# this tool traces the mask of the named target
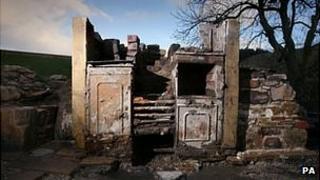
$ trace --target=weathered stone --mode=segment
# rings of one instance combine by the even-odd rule
[[[251,91],[250,94],[250,102],[253,104],[263,104],[268,102],[269,101],[269,97],[268,92],[255,91]]]
[[[80,170],[80,172],[81,176],[82,176],[95,179],[100,175],[106,175],[112,171],[115,170],[112,166],[108,165],[94,165],[96,166],[92,166],[82,167]]]
[[[302,129],[308,129],[310,126],[308,122],[304,121],[297,121],[294,125],[295,128]]]
[[[138,53],[137,51],[133,51],[129,50],[131,51],[127,51],[127,56],[131,57],[135,57]]]
[[[160,56],[163,57],[166,55],[166,50],[164,49],[160,49]]]
[[[140,40],[138,36],[136,35],[128,35],[127,38],[127,42],[129,43],[140,42]]]
[[[175,52],[180,48],[180,44],[171,44],[169,48],[167,56],[168,58],[174,55]]]
[[[261,71],[253,71],[251,74],[251,78],[254,79],[259,78],[257,79],[262,79],[260,78],[265,79],[266,75],[265,76],[265,72]]]
[[[268,80],[263,81],[263,85],[268,87],[272,87],[276,86],[280,84],[280,82],[275,80],[270,80],[266,79]]]
[[[271,96],[272,100],[276,101],[279,100],[294,100],[296,92],[295,94],[295,92],[289,84],[285,84],[279,87],[272,87],[271,90]]]
[[[262,135],[264,136],[268,135],[266,136],[271,135],[280,135],[281,133],[281,129],[276,127],[272,128],[273,127],[266,128],[268,127],[262,127],[261,130]]]
[[[271,119],[273,121],[282,121],[286,120],[286,118],[282,116],[272,116]]]
[[[101,156],[89,156],[81,160],[80,165],[82,166],[99,165],[114,165],[118,163],[114,158],[107,157]]]
[[[144,43],[140,43],[139,47],[141,52],[142,52],[146,49],[146,45]]]
[[[12,162],[12,166],[17,168],[21,168],[26,170],[30,170],[43,171],[49,173],[54,173],[67,175],[71,175],[75,170],[79,168],[79,166],[77,162],[72,161],[63,159],[53,158],[40,158],[32,157],[30,158],[24,158],[18,161],[16,161]]]
[[[248,118],[252,118],[250,119],[256,118],[260,118],[262,116],[263,110],[262,108],[252,108],[248,109]]]
[[[258,79],[251,79],[249,83],[250,84],[250,88],[255,88],[259,87],[260,83]]]
[[[135,57],[127,56],[126,55],[126,60],[130,61],[134,61],[136,58]]]
[[[80,159],[86,156],[86,154],[84,150],[77,149],[73,147],[68,147],[70,148],[63,148],[59,150],[56,154],[57,156],[61,156],[61,157],[65,158],[74,159],[72,160]]]
[[[307,139],[307,133],[305,129],[293,128],[289,129],[284,130],[283,135],[283,139],[287,147],[291,148],[298,147],[304,147],[306,145]]]
[[[19,100],[25,98],[38,98],[43,97],[50,94],[50,90],[49,86],[45,83],[36,78],[36,74],[32,71],[31,70],[21,66],[11,65],[3,65],[5,66],[1,66],[1,101],[10,101]]]
[[[29,180],[42,179],[42,177],[45,173],[45,172],[29,170],[25,171],[23,171],[12,174],[11,174],[6,178],[9,180],[19,180],[17,179]]]
[[[14,161],[20,159],[23,154],[23,152],[19,151],[18,152],[12,151],[13,152],[5,151],[1,151],[1,160],[6,161]]]
[[[180,171],[159,171],[155,172],[155,179],[160,180],[182,180],[186,179],[186,176]]]
[[[75,178],[72,178],[72,177],[68,175],[58,174],[45,174],[42,178],[41,176],[41,180],[71,180]],[[77,179],[76,177],[75,179]]]
[[[269,137],[265,137],[264,140],[263,144],[264,148],[270,149],[270,148],[272,149],[277,148],[281,148],[282,146],[281,139],[280,141],[279,137],[275,137],[271,136]]]
[[[54,150],[45,148],[40,148],[36,149],[31,152],[31,156],[39,157],[42,156],[46,156],[54,153]]]
[[[1,90],[1,101],[10,101],[17,100],[21,97],[21,93],[19,91],[17,87],[13,86],[1,86],[3,85],[0,86]]]
[[[272,112],[273,116],[284,116],[284,113],[281,106],[283,105],[279,104],[274,104],[274,103],[267,108],[270,109]]]
[[[71,83],[70,81],[66,81],[57,88],[56,87],[55,93],[58,95],[59,99],[57,116],[57,120],[55,126],[55,138],[58,139],[68,139],[72,138],[72,119],[71,100]]]
[[[287,80],[287,78],[286,74],[271,74],[273,75],[269,75],[268,74],[267,79],[273,81],[278,81]]]
[[[289,116],[299,113],[300,108],[299,104],[298,104],[295,102],[286,101],[282,103],[281,108],[283,112],[284,112],[286,116]]]
[[[242,160],[242,159],[237,156],[228,156],[226,159],[227,162],[233,165],[245,165],[246,163],[246,162]]]
[[[257,149],[262,148],[262,138],[263,138],[261,134],[261,127],[255,126],[251,127],[250,126],[247,130],[246,137],[246,149]]]
[[[133,43],[129,43],[127,49],[128,47],[128,51],[138,51],[139,46],[140,45],[136,42]]]
[[[34,146],[45,142],[53,138],[53,129],[56,117],[56,106],[47,106],[49,107],[41,106],[40,108],[35,106],[9,106],[7,107],[1,107],[1,141],[3,146],[7,148],[15,148],[19,149],[30,148]]]
[[[59,74],[53,74],[55,75],[51,75],[49,78],[50,80],[59,81],[63,81],[67,80],[67,77],[65,75]]]

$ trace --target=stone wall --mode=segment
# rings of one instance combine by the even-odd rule
[[[55,93],[54,89],[36,75],[36,73],[24,67],[15,65],[3,65],[1,68],[1,106],[0,110],[1,114],[1,148],[5,150],[9,149],[14,150],[28,149],[44,143],[54,138],[54,131],[58,108],[57,104],[58,98]]]
[[[57,107],[53,105],[44,105],[40,106],[1,106],[1,144],[3,149],[17,150],[28,149],[45,143],[54,138],[54,131],[57,109]]]
[[[273,72],[262,70],[258,70],[240,69],[240,88],[239,121],[238,145],[243,149],[282,149],[300,147],[305,147],[307,140],[307,135],[306,128],[308,128],[308,124],[303,117],[303,109],[295,100],[295,92],[289,83],[285,74],[278,74]]]

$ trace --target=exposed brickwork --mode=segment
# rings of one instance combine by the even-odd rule
[[[285,74],[278,74],[266,71],[255,71],[242,69],[240,76],[241,81],[240,86],[240,94],[239,119],[239,125],[245,133],[245,149],[276,149],[287,148],[304,147],[307,139],[307,134],[306,130],[309,126],[303,117],[303,109],[295,100],[296,93],[290,85]]]

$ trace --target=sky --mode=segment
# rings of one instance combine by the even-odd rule
[[[0,0],[0,49],[8,49],[13,50],[35,52],[66,55],[71,55],[72,29],[72,17],[77,16],[86,16],[95,27],[95,31],[100,33],[101,37],[104,39],[110,38],[115,39],[119,39],[121,43],[126,43],[127,35],[131,34],[135,34],[140,37],[140,41],[146,44],[159,44],[161,49],[167,49],[173,43],[182,43],[173,37],[178,27],[178,21],[173,15],[180,8],[186,8],[185,4],[186,0]],[[262,41],[256,41],[251,44],[250,48],[260,48],[272,50],[265,37]],[[293,37],[295,41],[301,41],[305,36],[300,29],[295,29]],[[251,35],[240,35],[240,47],[244,48],[250,39]],[[281,42],[282,34],[277,31],[276,36]],[[317,36],[316,42],[320,42],[320,36]],[[305,23],[311,20],[310,19],[302,19]],[[246,23],[250,23],[249,19],[244,19]],[[237,0],[229,0],[231,4]],[[243,27],[246,25],[242,22]]]
[[[126,43],[127,34],[135,34],[140,37],[140,41],[146,44],[159,44],[161,49],[167,49],[171,44],[176,42],[173,36],[177,26],[177,21],[172,14],[177,11],[179,7],[183,6],[183,0],[0,0],[0,48],[5,49],[56,54],[71,55],[72,25],[72,17],[77,16],[87,16],[94,27],[96,32],[99,32],[103,39],[110,38],[119,39],[121,43]]]

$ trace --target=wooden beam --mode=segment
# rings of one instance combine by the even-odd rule
[[[87,50],[87,26],[89,22],[87,18],[83,17],[73,17],[73,30],[72,53],[72,129],[73,135],[76,141],[76,145],[80,148],[85,148],[85,137],[84,135],[86,111],[85,106],[85,102],[86,72]]]
[[[226,44],[225,49],[226,53],[225,62],[225,81],[226,85],[224,99],[224,114],[223,131],[222,148],[235,148],[236,146],[237,133],[238,115],[238,110],[239,88],[239,22],[236,20],[227,20],[226,39]]]

